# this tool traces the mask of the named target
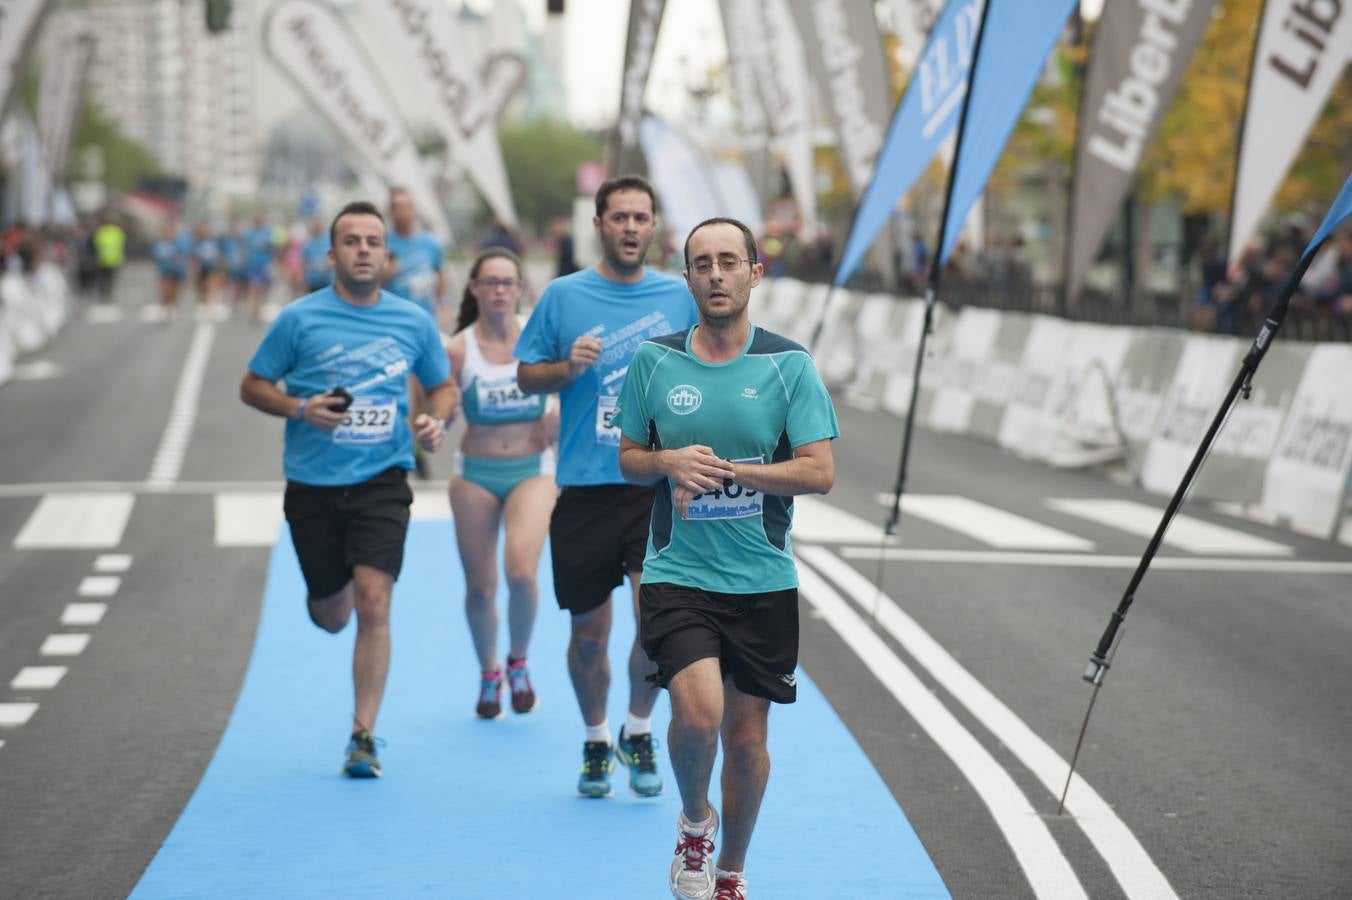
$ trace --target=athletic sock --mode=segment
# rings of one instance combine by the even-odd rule
[[[626,737],[632,737],[635,735],[647,734],[651,733],[652,727],[652,720],[651,716],[641,718],[629,711],[622,732]]]
[[[612,737],[607,720],[603,719],[603,721],[597,725],[591,726],[592,725],[585,726],[586,732],[585,740],[588,742],[604,742],[608,744],[612,742]]]
[[[709,814],[704,820],[697,822],[691,822],[681,811],[680,816],[682,830],[692,833],[704,833],[712,826],[713,820],[713,812],[711,806]]]

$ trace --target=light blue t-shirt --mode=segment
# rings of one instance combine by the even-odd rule
[[[314,485],[348,485],[360,483],[395,465],[408,470],[414,466],[412,433],[408,423],[407,376],[411,372],[429,389],[444,383],[450,376],[449,362],[435,325],[416,305],[383,290],[374,306],[364,307],[347,303],[330,286],[288,304],[277,316],[248,366],[251,372],[272,382],[285,378],[289,396],[311,396],[341,385],[355,397],[344,423],[331,433],[295,419],[286,421],[284,469],[287,480]]]
[[[676,449],[696,444],[708,445],[719,457],[745,465],[777,463],[792,458],[794,448],[840,435],[833,404],[805,348],[776,334],[754,327],[740,355],[728,362],[713,364],[701,360],[690,351],[689,332],[668,335],[640,345],[631,364],[614,420],[626,438],[652,449]],[[669,583],[718,592],[745,594],[784,590],[798,586],[789,533],[793,512],[793,498],[764,495],[729,480],[719,489],[692,498],[685,520],[676,513],[669,480],[658,481],[643,572],[643,583]]]
[[[244,233],[243,238],[246,257],[246,267],[251,275],[265,275],[268,271],[274,258],[273,231],[269,226],[259,226],[250,229]]]
[[[619,429],[610,421],[634,351],[644,340],[689,328],[698,320],[697,308],[683,280],[647,269],[642,280],[628,285],[609,281],[591,267],[550,282],[518,339],[514,354],[522,364],[567,360],[575,339],[583,334],[599,338],[603,347],[598,361],[560,392],[560,437],[556,481],[561,486],[624,484],[618,465]]]
[[[212,238],[203,238],[195,243],[193,251],[194,256],[202,272],[213,272],[221,260],[221,252],[218,242]]]
[[[187,260],[177,239],[159,239],[154,242],[152,251],[160,276],[171,278],[182,278],[186,274]]]
[[[332,271],[328,257],[328,251],[330,247],[330,240],[327,234],[312,237],[302,246],[302,257],[307,287],[310,291],[318,290],[332,282]]]
[[[442,246],[436,236],[428,232],[419,232],[403,237],[392,230],[386,236],[386,245],[397,264],[397,274],[386,284],[385,289],[414,302],[435,315],[437,300],[437,274],[441,271],[443,260]]]

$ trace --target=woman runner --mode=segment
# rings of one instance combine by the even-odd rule
[[[509,650],[505,670],[514,712],[525,713],[534,709],[537,700],[527,671],[526,656],[537,609],[536,574],[555,499],[553,443],[557,440],[558,414],[552,407],[547,416],[545,397],[523,395],[516,384],[517,360],[511,355],[525,318],[515,314],[522,287],[520,260],[514,253],[500,247],[482,252],[471,267],[459,311],[456,333],[446,347],[463,396],[463,410],[468,426],[460,446],[449,490],[459,550],[467,584],[466,613],[482,674],[476,714],[489,719],[501,716],[504,670],[497,658],[497,542],[500,519],[505,525],[504,568],[509,590],[508,615]]]

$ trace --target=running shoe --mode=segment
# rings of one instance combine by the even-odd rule
[[[663,781],[657,770],[655,751],[657,744],[650,733],[627,737],[622,727],[615,749],[615,756],[630,770],[629,787],[635,794],[645,797],[658,796],[663,790]]]
[[[506,672],[511,696],[511,705],[514,712],[519,713],[528,713],[534,710],[537,704],[537,699],[531,683],[525,659],[513,660],[509,658]]]
[[[712,900],[747,900],[747,883],[745,877],[739,873],[723,873],[716,877],[714,894]]]
[[[702,827],[694,826],[687,820],[682,812],[678,813],[677,829],[678,839],[669,873],[669,884],[673,897],[679,900],[713,900],[715,888],[715,870],[713,862],[714,841],[719,825],[717,812],[710,808],[710,821]]]
[[[368,730],[362,730],[352,734],[347,750],[347,755],[343,768],[343,773],[350,778],[379,778],[382,773],[380,764],[376,754],[377,739]]]
[[[502,713],[501,695],[503,684],[503,676],[501,670],[482,673],[479,697],[476,707],[476,715],[481,718],[488,719],[495,719],[501,717]]]
[[[611,795],[610,773],[614,765],[609,744],[604,741],[585,741],[584,746],[584,758],[578,782],[578,793],[584,796],[598,798]]]

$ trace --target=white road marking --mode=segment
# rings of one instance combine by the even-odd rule
[[[108,305],[110,306],[92,306],[84,313],[84,322],[91,324],[108,324],[120,322],[124,317],[124,311],[121,307]]]
[[[83,578],[78,587],[77,594],[82,597],[105,597],[114,596],[120,587],[121,577],[113,575],[91,575]]]
[[[171,314],[163,307],[157,304],[146,304],[139,308],[138,315],[141,322],[151,324],[163,322],[171,318]]]
[[[934,550],[894,548],[882,549],[882,556],[888,560],[926,563],[1120,569],[1134,569],[1139,563],[1139,556],[1111,555],[1089,555],[993,551]],[[1207,572],[1243,572],[1277,574],[1324,574],[1333,575],[1352,574],[1352,562],[1328,560],[1284,560],[1205,557],[1166,557],[1156,556],[1151,564],[1152,568],[1163,570]],[[880,554],[877,546],[852,546],[841,548],[841,555],[848,559],[878,559]]]
[[[199,323],[196,327],[181,373],[170,414],[147,480],[147,486],[153,490],[169,487],[178,479],[190,439],[197,412],[203,379],[215,333],[215,325]]]
[[[955,495],[917,495],[903,494],[901,507],[904,515],[914,516],[967,536],[993,547],[1004,549],[1059,551],[1092,551],[1096,547],[1091,541],[967,497]],[[878,502],[890,508],[894,497],[889,491],[877,495]]]
[[[801,596],[812,605],[847,643],[863,663],[949,757],[980,796],[1022,868],[1036,897],[1052,900],[1086,897],[1083,887],[1047,827],[1009,774],[852,608],[812,568],[802,567],[799,572]],[[831,555],[825,548],[808,548],[812,554]]]
[[[18,691],[31,690],[48,690],[56,687],[68,671],[67,667],[61,666],[32,666],[22,668],[11,682],[11,689]]]
[[[795,542],[833,542],[856,543],[870,541],[878,541],[882,533],[882,523],[869,521],[840,509],[826,502],[811,496],[799,496],[794,498],[794,515],[792,529],[792,537]]]
[[[1059,796],[1069,769],[1068,763],[948,653],[937,641],[888,597],[879,593],[867,578],[824,548],[803,548],[798,554],[862,605],[874,607],[878,623],[1042,783],[1053,796]],[[1176,898],[1176,894],[1161,871],[1108,803],[1079,775],[1073,777],[1065,807],[1110,868],[1127,898]],[[918,680],[911,690],[933,699]],[[868,656],[859,654],[867,666],[873,667]],[[887,653],[886,645],[874,637]]]
[[[102,573],[123,573],[129,570],[133,560],[132,556],[128,554],[101,554],[95,560],[93,567],[95,572]]]
[[[1233,529],[1209,523],[1185,514],[1179,514],[1174,519],[1164,537],[1163,543],[1193,553],[1226,553],[1277,556],[1291,556],[1294,551],[1291,547]],[[1044,501],[1049,508],[1146,538],[1152,537],[1162,516],[1162,510],[1149,505],[1127,500],[1101,499],[1053,499]]]
[[[39,651],[41,656],[76,656],[81,654],[89,643],[90,635],[86,634],[56,634],[47,636]]]
[[[39,707],[39,703],[29,702],[9,702],[0,704],[0,727],[15,728],[26,724]]]
[[[14,379],[20,381],[33,381],[53,379],[64,374],[64,368],[48,360],[39,359],[16,365],[14,369]]]
[[[220,493],[214,497],[215,545],[219,547],[270,547],[275,543],[284,518],[282,496],[280,491],[264,492],[246,492]]]
[[[1339,533],[1338,540],[1342,543],[1346,545],[1352,546],[1352,516],[1349,516],[1344,522]]]
[[[69,482],[20,483],[0,485],[0,497],[7,498],[101,492],[154,493],[158,494],[167,493],[182,495],[210,495],[218,492],[281,491],[286,485],[280,481],[257,481],[177,482],[171,485],[155,485],[142,481],[80,481]]]
[[[418,521],[448,519],[452,516],[448,492],[444,489],[438,490],[415,490],[413,494],[414,498],[411,508],[411,520]]]
[[[61,617],[61,624],[67,626],[90,626],[100,624],[107,610],[107,604],[101,603],[71,603],[66,606]]]
[[[134,495],[127,492],[110,493],[76,493],[44,496],[14,540],[13,546],[19,549],[87,548],[114,548],[120,543],[134,503]]]

